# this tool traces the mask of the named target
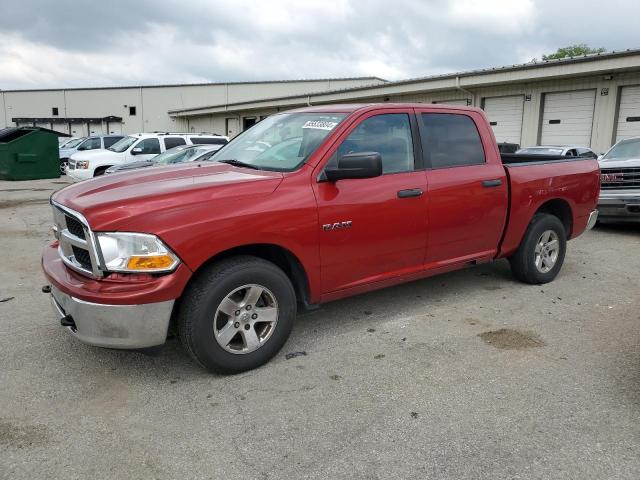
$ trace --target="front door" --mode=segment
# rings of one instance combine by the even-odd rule
[[[426,177],[414,153],[414,141],[417,129],[410,109],[399,109],[377,116],[373,111],[359,120],[328,155],[330,164],[346,153],[377,152],[382,156],[383,176],[366,179],[345,179],[334,182],[326,181],[314,185],[318,205],[320,230],[320,257],[323,294],[422,270],[426,243]]]
[[[161,153],[161,148],[160,144],[159,139],[154,137],[150,137],[140,141],[131,148],[127,157],[127,161],[140,161],[149,160]],[[134,155],[134,150],[136,151]],[[136,149],[140,149],[139,151]]]

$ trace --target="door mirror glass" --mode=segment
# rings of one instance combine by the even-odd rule
[[[382,159],[380,153],[376,152],[359,152],[346,154],[340,157],[336,166],[328,166],[324,172],[327,180],[333,181],[344,179],[372,178],[382,175]]]

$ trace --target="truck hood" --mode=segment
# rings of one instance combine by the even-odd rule
[[[640,167],[640,158],[631,158],[633,159],[617,160],[613,160],[599,161],[599,165],[600,169],[607,169],[616,168],[614,169],[623,168],[636,168]]]
[[[125,230],[135,231],[136,220],[143,216],[146,220],[151,215],[163,216],[182,211],[188,212],[194,205],[209,204],[213,210],[223,203],[241,206],[243,202],[254,201],[273,192],[283,179],[283,173],[248,169],[224,164],[208,162],[144,169],[98,177],[71,185],[59,191],[52,196],[53,201],[83,214],[94,231]]]

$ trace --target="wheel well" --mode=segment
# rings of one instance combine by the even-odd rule
[[[108,165],[104,166],[96,167],[94,171],[94,177],[99,175],[103,173],[104,171],[110,167],[110,165]]]
[[[568,239],[571,237],[572,225],[573,219],[571,207],[565,200],[559,199],[555,199],[546,202],[540,206],[536,213],[547,213],[555,216],[562,222]]]
[[[201,265],[194,274],[196,274],[209,265],[220,260],[234,256],[241,255],[249,255],[261,258],[273,263],[283,270],[290,280],[294,288],[298,302],[303,304],[306,308],[310,305],[309,292],[309,287],[307,275],[299,259],[290,251],[280,246],[271,244],[253,244],[233,248],[219,253],[214,256]]]

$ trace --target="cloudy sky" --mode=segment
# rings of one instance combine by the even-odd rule
[[[637,19],[640,15],[639,0],[443,0],[281,0],[259,1],[225,0],[112,0],[108,2],[60,0],[22,0],[3,7],[0,16],[0,89],[97,86],[364,76],[377,76],[392,80],[524,62],[572,43],[583,43],[612,50],[640,47]]]

